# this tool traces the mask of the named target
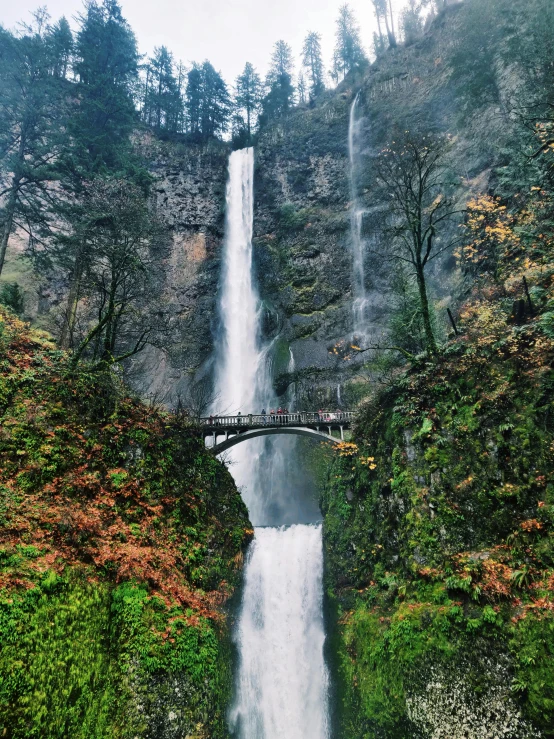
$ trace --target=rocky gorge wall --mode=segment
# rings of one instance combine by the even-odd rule
[[[503,146],[511,133],[502,108],[518,83],[513,73],[505,73],[490,100],[473,110],[470,104],[471,93],[453,65],[466,9],[456,4],[445,9],[420,41],[390,51],[369,67],[349,76],[336,90],[327,92],[312,105],[299,106],[289,117],[263,128],[256,143],[254,237],[255,268],[263,305],[264,339],[273,340],[272,371],[276,379],[288,371],[292,349],[297,376],[306,378],[299,392],[301,403],[338,403],[337,384],[348,381],[348,369],[328,349],[352,334],[352,264],[350,222],[351,197],[348,134],[350,110],[356,93],[360,94],[361,143],[357,152],[356,181],[361,206],[366,209],[362,234],[366,243],[366,290],[369,305],[366,340],[381,338],[386,330],[391,305],[390,286],[391,265],[386,262],[386,244],[377,238],[374,159],[397,130],[446,132],[452,139],[449,167],[461,202],[473,191],[486,190],[492,166],[501,159]],[[170,231],[168,240],[159,262],[160,285],[175,321],[166,353],[149,351],[142,360],[145,377],[140,383],[151,392],[163,387],[166,394],[177,395],[193,377],[211,376],[212,341],[216,340],[217,292],[224,221],[224,200],[228,147],[224,144],[210,144],[207,148],[159,141],[149,135],[141,150],[156,181],[152,203]],[[459,275],[449,258],[435,265],[430,278],[442,325]],[[287,389],[287,381],[276,385],[280,393]]]

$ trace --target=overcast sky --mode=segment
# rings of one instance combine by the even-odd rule
[[[186,63],[208,59],[223,75],[228,82],[232,82],[248,60],[261,72],[265,74],[273,43],[281,38],[291,44],[298,66],[303,40],[308,30],[321,33],[325,60],[329,67],[334,41],[335,22],[342,0],[121,0],[124,15],[136,34],[141,53],[151,53],[155,46],[166,45],[174,55],[176,60],[181,59]],[[64,14],[74,26],[73,19],[82,7],[82,0],[0,0],[0,21],[6,28],[14,28],[19,21],[29,19],[29,13],[41,5],[46,5],[54,21]],[[349,5],[355,13],[360,26],[364,46],[369,50],[375,25],[370,0],[350,0]],[[400,8],[406,0],[393,0],[393,4]]]

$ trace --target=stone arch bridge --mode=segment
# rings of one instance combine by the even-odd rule
[[[354,412],[301,412],[281,414],[218,416],[211,416],[198,419],[205,444],[217,455],[248,439],[269,435],[292,434],[305,436],[317,440],[335,444],[345,440],[345,432],[349,432],[354,416]]]

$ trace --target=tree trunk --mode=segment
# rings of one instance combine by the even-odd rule
[[[15,211],[16,201],[15,191],[12,191],[6,209],[6,214],[0,247],[0,275],[1,275],[3,268],[8,245],[13,225]]]
[[[437,354],[437,346],[432,327],[429,304],[424,273],[424,269],[422,265],[416,265],[416,273],[419,296],[427,349],[430,355]]]
[[[381,43],[382,42],[384,41],[383,36],[381,25],[380,15],[377,13],[376,12],[376,16],[378,28],[378,32]]]
[[[387,36],[389,41],[389,45],[392,49],[396,47],[396,40],[393,32],[389,24],[388,15],[386,12],[384,16],[387,34]]]
[[[394,22],[393,9],[392,4],[392,0],[389,0],[389,5],[391,24],[392,33],[394,40],[394,44],[396,47],[396,40]]]
[[[75,258],[67,304],[65,319],[62,328],[59,341],[60,347],[65,349],[73,347],[74,334],[77,314],[77,309],[80,296],[80,290],[84,267],[83,262],[83,256],[85,244],[81,242]]]

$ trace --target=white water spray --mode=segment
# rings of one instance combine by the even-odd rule
[[[350,194],[351,198],[350,227],[352,250],[353,276],[352,288],[353,300],[352,308],[353,312],[353,330],[356,337],[364,336],[367,330],[366,319],[366,310],[368,302],[365,284],[365,245],[362,233],[364,216],[366,212],[361,206],[358,198],[356,177],[358,148],[361,131],[361,122],[357,117],[357,112],[359,101],[359,92],[355,98],[351,107],[349,122],[348,142],[350,173]]]
[[[289,527],[256,528],[245,571],[245,587],[235,638],[239,655],[235,702],[230,714],[231,731],[240,739],[328,739],[327,674],[323,654],[324,634],[322,612],[322,538],[320,526],[297,524]],[[260,338],[260,305],[252,274],[253,178],[254,163],[253,148],[232,152],[229,164],[229,178],[226,195],[227,214],[220,305],[222,336],[216,355],[215,386],[218,398],[212,409],[213,414],[258,412],[274,401],[267,361],[269,347],[263,347]],[[241,489],[253,523],[258,527],[275,521],[299,521],[298,491],[284,489],[287,457],[282,446],[276,454],[270,442],[255,438],[233,449],[231,471]],[[294,370],[294,357],[290,354],[289,371]]]
[[[226,193],[226,215],[225,242],[220,303],[220,311],[222,326],[222,340],[217,352],[215,385],[218,395],[216,403],[218,412],[231,414],[255,412],[260,362],[258,300],[252,277],[252,240],[254,156],[252,147],[231,153],[229,164],[229,176]]]
[[[327,692],[327,673],[323,658],[324,631],[322,615],[322,547],[320,526],[295,525],[288,528],[257,529],[256,536],[247,566],[243,608],[237,634],[241,660],[237,689],[237,699],[231,715],[231,723],[242,739],[323,739],[328,735],[326,704]]]

